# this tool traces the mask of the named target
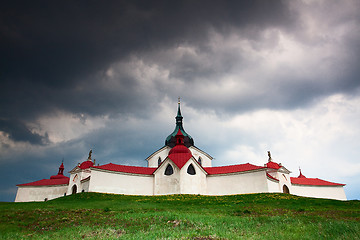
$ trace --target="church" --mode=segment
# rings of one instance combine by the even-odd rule
[[[98,166],[92,158],[91,150],[87,159],[73,168],[70,172],[70,177],[65,176],[63,162],[59,168],[58,174],[46,179],[18,185],[15,202],[45,201],[72,194],[83,192],[93,192],[132,195],[155,195],[178,194],[225,195],[256,193],[288,193],[300,196],[308,197],[346,200],[344,189],[345,184],[336,183],[316,178],[308,178],[301,173],[296,177],[290,177],[290,171],[283,165],[272,160],[270,151],[268,151],[268,160],[262,167],[248,163],[235,165],[212,167],[213,157],[195,146],[193,138],[184,130],[179,100],[178,106],[175,129],[165,140],[165,145],[146,158],[147,167],[131,166],[110,163]]]

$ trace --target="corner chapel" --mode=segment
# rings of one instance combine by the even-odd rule
[[[15,202],[44,201],[81,192],[93,192],[134,195],[196,194],[209,195],[224,195],[271,192],[281,192],[308,197],[324,198],[346,200],[346,196],[343,188],[345,184],[331,182],[316,178],[307,178],[302,173],[297,177],[290,177],[290,171],[284,166],[272,160],[270,152],[268,152],[268,161],[262,167],[248,163],[235,165],[212,167],[213,157],[195,146],[193,138],[184,130],[179,99],[174,131],[166,138],[165,145],[146,158],[147,167],[131,166],[110,163],[96,166],[90,150],[88,159],[74,167],[70,172],[70,177],[64,176],[64,164],[60,166],[58,174],[42,180],[17,185],[18,189]]]

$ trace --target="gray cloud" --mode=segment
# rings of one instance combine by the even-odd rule
[[[355,1],[344,1],[340,7],[337,1],[307,3],[302,1],[183,1],[179,2],[159,1],[109,1],[105,3],[94,1],[36,1],[9,1],[0,7],[0,138],[3,131],[8,141],[0,142],[0,146],[6,147],[10,153],[1,153],[8,170],[26,159],[33,161],[33,165],[23,165],[20,169],[40,168],[51,163],[56,172],[57,166],[49,156],[65,159],[70,167],[77,163],[93,147],[98,154],[98,161],[143,164],[142,159],[162,144],[167,134],[172,131],[173,115],[162,108],[176,102],[177,96],[181,96],[189,109],[204,114],[214,113],[218,118],[227,119],[231,116],[260,109],[289,110],[308,107],[332,94],[341,93],[358,96],[360,83],[358,63],[360,59],[359,28],[360,24],[359,3]],[[64,114],[79,119],[85,129],[96,116],[108,125],[77,134],[74,138],[51,142],[52,132],[45,128],[41,130],[40,121],[46,118],[55,118]],[[236,138],[244,143],[250,140],[251,136],[237,137],[238,132],[230,132],[224,141]],[[219,154],[225,146],[199,142]],[[43,179],[50,169],[41,169],[31,180]],[[11,184],[30,181],[21,176],[12,179]],[[25,152],[25,148],[31,148],[35,152]],[[146,129],[146,133],[139,133],[139,129]],[[167,113],[156,118],[150,116]],[[103,119],[117,120],[112,123]],[[34,132],[33,125],[40,127]],[[55,132],[62,129],[49,129]]]

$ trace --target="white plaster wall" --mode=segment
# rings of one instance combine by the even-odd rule
[[[200,164],[204,167],[211,167],[212,165],[212,160],[206,155],[200,151],[198,149],[191,146],[189,149],[191,152],[194,158],[197,160],[198,160],[200,156],[202,160],[202,164]]]
[[[143,175],[123,173],[118,172],[102,171],[97,169],[93,169],[89,184],[89,192],[94,192],[111,193],[118,194],[141,195],[153,195],[153,175]]]
[[[206,194],[206,175],[202,169],[198,166],[195,159],[191,158],[182,168],[180,171],[180,193],[183,194]],[[191,175],[187,173],[187,169],[191,163],[194,167],[196,173],[195,175]]]
[[[180,172],[178,167],[168,158],[167,158],[164,163],[160,166],[160,168],[155,171],[154,176],[154,195],[176,194],[180,194]],[[164,174],[166,168],[169,163],[173,168],[174,172],[173,174],[168,176]]]
[[[148,167],[153,167],[157,168],[158,166],[158,158],[161,157],[162,161],[164,161],[168,155],[168,154],[171,149],[170,147],[166,146],[164,147],[154,154],[150,156],[147,160],[148,160]]]
[[[207,175],[207,195],[229,195],[234,194],[255,193],[268,192],[268,187],[266,173],[265,171],[253,171],[251,172],[241,173],[222,175]]]
[[[295,195],[307,197],[322,198],[332,199],[343,200],[347,200],[344,190],[345,189],[341,186],[313,186],[299,185],[296,184],[292,185],[292,192],[290,192],[290,193]]]
[[[268,192],[283,192],[281,191],[280,191],[279,184],[278,182],[275,182],[271,180],[267,179],[268,191]]]
[[[81,191],[88,192],[89,190],[89,182],[91,181],[84,181],[86,182],[82,182],[80,188],[81,186]]]
[[[17,193],[16,195],[15,202],[21,202],[40,201],[44,201],[46,197],[49,200],[64,196],[64,193],[68,192],[67,191],[68,185],[57,185],[53,186],[26,186],[18,187]]]
[[[72,188],[75,184],[77,187],[77,193],[81,192],[83,188],[81,181],[82,180],[90,176],[91,174],[91,170],[89,169],[81,169],[70,174],[70,179],[67,191],[67,195],[73,194],[72,193]]]
[[[279,181],[278,186],[279,184],[279,191],[277,192],[283,192],[283,186],[286,185],[288,187],[290,195],[291,193],[292,195],[292,185],[291,183],[289,174],[282,172],[278,172],[276,177]]]

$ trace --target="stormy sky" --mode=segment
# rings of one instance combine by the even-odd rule
[[[348,199],[360,199],[360,14],[360,2],[355,0],[334,1],[330,0],[276,1],[198,1],[8,1],[1,4],[0,13],[0,201],[11,201],[15,199],[16,185],[50,177],[56,173],[63,158],[66,172],[87,158],[89,150],[93,149],[93,156],[99,164],[111,163],[146,166],[145,158],[164,145],[165,138],[174,130],[178,96],[180,96],[185,129],[194,139],[195,145],[214,157],[213,166],[247,163],[262,165],[267,162],[267,150],[271,151],[274,160],[280,162],[297,176],[300,166],[304,175],[347,184],[345,189]]]

